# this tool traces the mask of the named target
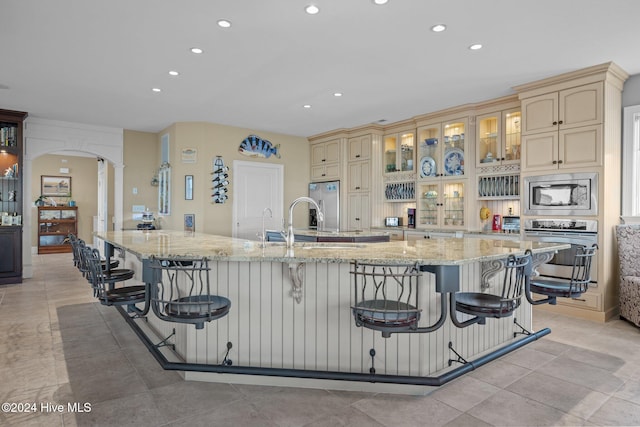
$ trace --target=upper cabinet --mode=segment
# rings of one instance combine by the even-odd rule
[[[468,119],[459,119],[447,122],[431,124],[419,127],[417,131],[419,144],[417,169],[419,179],[450,178],[459,178],[465,175],[465,157],[468,151],[465,133],[468,123]]]
[[[368,160],[370,157],[372,140],[371,135],[363,135],[365,136],[354,137],[348,139],[348,160],[351,161]]]
[[[324,142],[315,143],[311,145],[311,177],[312,181],[323,181],[341,178],[340,177],[340,139],[334,139]]]
[[[527,171],[534,171],[601,166],[603,158],[602,130],[603,116],[603,82],[598,82],[523,99],[522,104],[523,161],[522,168]]]
[[[476,138],[476,165],[479,167],[501,164],[516,164],[520,163],[521,153],[521,113],[519,108],[482,115],[476,118],[477,127]]]
[[[383,163],[384,173],[390,173],[412,171],[414,170],[415,148],[415,132],[412,131],[390,134],[383,136]]]

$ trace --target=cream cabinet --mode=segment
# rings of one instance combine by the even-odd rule
[[[523,119],[522,124],[522,134],[524,135],[598,124],[602,124],[603,116],[603,82],[597,82],[589,84],[533,97],[522,100]]]
[[[477,130],[476,135],[476,166],[479,167],[491,166],[501,164],[516,164],[520,163],[521,153],[521,114],[520,109],[512,109],[504,111],[500,111],[493,113],[477,116],[476,121]]]
[[[415,131],[404,132],[389,134],[383,136],[383,163],[384,173],[390,173],[412,171],[414,170],[415,154]]]
[[[354,137],[348,139],[348,161],[353,161],[366,160],[370,158],[371,152],[371,148],[372,140],[371,135],[363,135],[365,136]]]
[[[322,181],[340,178],[340,139],[334,139],[326,142],[315,143],[311,145],[311,181]]]
[[[370,191],[371,172],[370,161],[358,161],[356,162],[348,162],[348,169],[349,173],[348,180],[348,192],[361,191]]]
[[[371,221],[370,218],[370,198],[369,193],[349,193],[348,198],[348,218],[347,223],[349,231],[364,230],[369,229]]]
[[[538,171],[603,166],[603,138],[602,134],[603,112],[603,82],[596,83],[571,88],[560,91],[528,98],[522,100],[523,122],[522,148],[523,152],[522,167],[524,171]]]
[[[465,131],[468,125],[467,118],[440,123],[428,124],[417,128],[418,145],[417,174],[420,180],[429,180],[445,178],[458,179],[465,174],[465,159],[468,152],[467,141],[465,137]]]
[[[421,228],[454,229],[461,229],[467,227],[467,220],[466,215],[468,202],[465,193],[467,186],[467,180],[448,181],[418,182],[417,201],[418,201],[417,212],[417,227]]]

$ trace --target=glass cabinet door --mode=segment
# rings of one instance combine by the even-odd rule
[[[399,162],[399,169],[402,171],[412,171],[414,167],[415,136],[413,132],[408,133],[404,133],[400,135],[401,146]]]
[[[450,226],[458,228],[465,226],[465,196],[465,182],[460,182],[447,181],[443,183],[443,193],[444,207],[443,211],[444,221],[444,226]]]
[[[505,127],[504,136],[504,161],[520,162],[521,154],[521,114],[520,110],[504,112],[504,123]]]
[[[440,206],[439,198],[440,196],[439,192],[440,186],[438,182],[431,183],[423,183],[419,184],[419,192],[417,196],[419,201],[418,226],[438,226],[438,213]]]
[[[384,149],[383,158],[383,163],[384,173],[388,173],[410,171],[414,170],[415,135],[414,132],[406,132],[404,133],[387,135],[383,137],[383,145]]]
[[[440,162],[440,154],[442,142],[441,139],[441,127],[438,123],[437,125],[429,125],[418,129],[418,143],[419,147],[418,152],[417,169],[419,179],[430,178],[434,178],[440,174],[442,169]]]
[[[500,160],[501,154],[501,150],[499,137],[500,133],[500,123],[501,117],[499,113],[490,115],[478,117],[477,126],[478,135],[477,154],[479,163],[484,164],[491,163],[497,160]]]
[[[383,165],[385,173],[391,173],[396,171],[397,143],[397,136],[395,135],[384,136],[384,144]]]
[[[442,170],[443,176],[459,176],[464,175],[465,151],[466,151],[465,136],[465,123],[460,120],[455,122],[445,123],[443,127],[444,152],[442,162]]]

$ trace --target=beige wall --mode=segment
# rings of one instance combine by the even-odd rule
[[[46,155],[35,158],[32,165],[32,192],[34,199],[41,194],[41,175],[60,176],[71,176],[72,197],[78,207],[78,236],[88,242],[92,240],[93,224],[93,218],[97,213],[97,159],[93,157],[83,157],[68,155]],[[37,247],[37,232],[38,228],[35,224],[31,229],[31,239],[33,247]],[[109,188],[113,187],[113,170],[112,166],[109,170],[110,181]],[[109,196],[111,213],[113,204],[113,192],[109,191]],[[68,198],[57,198],[58,203],[68,204]],[[60,168],[69,168],[69,174],[60,174]],[[37,207],[31,207],[34,209],[33,218],[37,220]]]
[[[233,160],[264,162],[275,164],[284,164],[284,213],[294,198],[308,194],[309,170],[309,144],[306,138],[201,122],[190,122],[175,124],[159,133],[156,140],[159,148],[161,134],[170,133],[170,163],[172,168],[171,197],[171,215],[160,219],[161,228],[183,229],[184,213],[195,213],[195,226],[197,231],[228,236],[232,234],[233,179]],[[221,155],[229,169],[229,200],[224,204],[212,203],[211,176],[213,161],[216,155]],[[272,156],[267,159],[242,155],[238,150],[240,143],[251,134],[255,134],[275,144],[280,144],[281,159]],[[180,152],[187,147],[197,149],[197,163],[193,164],[181,163]],[[194,200],[184,200],[184,185],[185,175],[194,175]],[[305,209],[298,209],[296,213],[295,224],[306,225],[307,215]],[[160,149],[156,156],[158,166],[160,162]],[[125,164],[129,165],[129,159],[125,157]],[[158,212],[156,201],[154,211]]]
[[[124,161],[125,167],[123,171],[123,228],[135,228],[139,222],[132,219],[132,211],[133,205],[142,205],[157,213],[157,187],[151,186],[151,180],[156,173],[159,165],[159,147],[157,134],[153,133],[125,130],[123,135],[124,141]],[[138,192],[134,195],[134,187]]]

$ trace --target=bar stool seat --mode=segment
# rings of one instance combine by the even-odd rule
[[[171,316],[182,319],[198,319],[203,317],[207,317],[214,320],[224,316],[229,312],[231,304],[230,300],[224,297],[216,295],[197,295],[199,296],[184,297],[168,302],[165,306],[165,312]]]
[[[503,317],[508,315],[516,309],[520,304],[520,300],[505,300],[500,296],[491,294],[471,292],[460,293],[456,295],[456,310],[471,315],[476,315],[481,314],[490,317]]]
[[[412,305],[403,302],[379,300],[366,300],[355,305],[353,309],[357,324],[370,325],[372,330],[380,327],[397,328],[409,328],[416,325],[420,318],[420,311]]]

